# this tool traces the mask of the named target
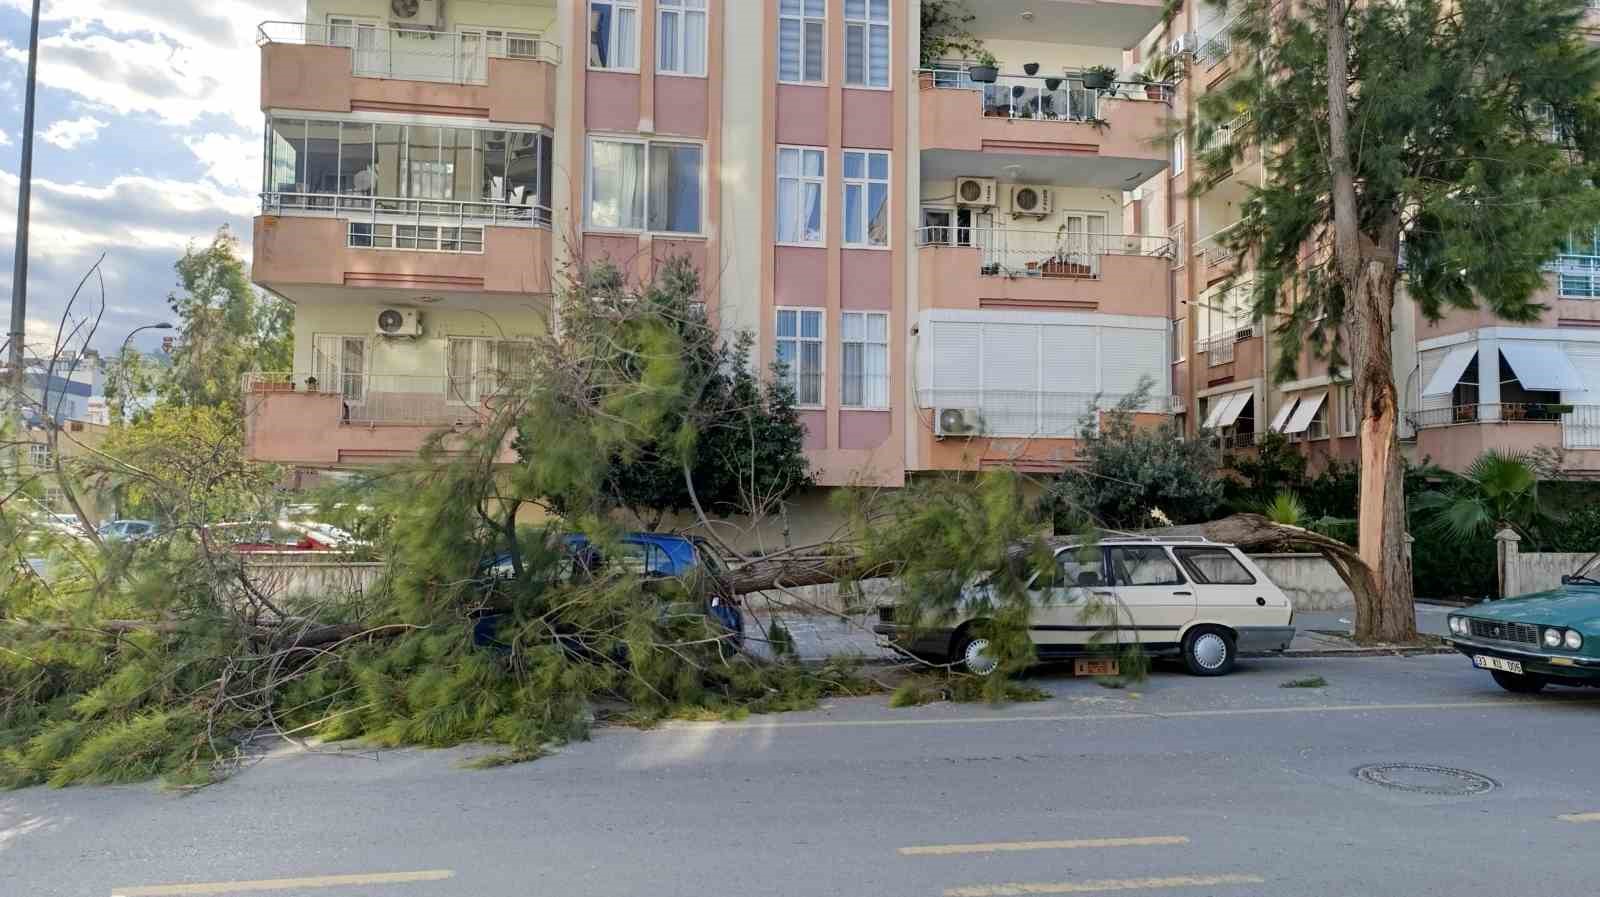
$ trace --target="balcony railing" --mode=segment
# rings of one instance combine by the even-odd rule
[[[1174,253],[1173,240],[1166,236],[1108,234],[1076,232],[935,226],[921,228],[918,233],[919,245],[925,247],[953,246],[978,249],[980,253],[980,273],[987,276],[1096,279],[1101,276],[1101,257],[1108,255],[1144,256],[1171,260]]]
[[[1078,436],[1085,427],[1097,424],[1098,412],[1114,409],[1123,397],[1119,395],[1035,390],[928,388],[919,390],[919,406],[930,409],[958,409],[977,412],[977,430],[969,435],[1008,438],[1070,438]],[[1163,414],[1170,413],[1168,396],[1148,395],[1140,412]]]
[[[1557,422],[1569,417],[1583,417],[1588,425],[1600,428],[1600,406],[1579,406],[1539,403],[1475,403],[1448,406],[1411,412],[1407,417],[1415,430],[1466,424],[1520,422]]]
[[[560,64],[561,47],[535,34],[491,29],[479,31],[451,31],[417,28],[386,28],[351,22],[332,24],[270,21],[258,25],[257,44],[299,44],[343,47],[352,50],[352,72],[354,76],[464,84],[487,84],[488,58],[517,58]]]
[[[1003,75],[993,84],[973,82],[964,68],[925,68],[918,71],[923,84],[934,88],[970,90],[981,95],[982,116],[993,118],[1075,122],[1092,122],[1100,119],[1101,101],[1107,99],[1165,102],[1173,98],[1173,84],[1117,81],[1102,90],[1085,87],[1081,71],[1048,76]]]
[[[260,194],[262,214],[325,215],[331,217],[364,216],[376,221],[407,224],[445,225],[550,226],[552,209],[530,198],[529,204],[498,203],[344,194],[288,192],[269,192]]]
[[[458,377],[373,373],[347,373],[334,372],[278,372],[246,374],[244,385],[245,393],[256,398],[277,394],[342,397],[340,422],[353,425],[472,426],[487,420],[490,402],[514,389],[521,379],[493,371]]]
[[[1559,256],[1548,266],[1558,277],[1558,296],[1562,298],[1595,299],[1600,298],[1600,255],[1564,254]]]
[[[1209,266],[1220,265],[1234,258],[1234,252],[1225,245],[1226,236],[1243,224],[1242,219],[1218,229],[1196,240],[1193,247],[1194,256]]]
[[[1214,65],[1227,58],[1234,48],[1234,42],[1232,32],[1237,21],[1236,17],[1205,29],[1197,34],[1198,47],[1196,53],[1196,60],[1207,65]]]

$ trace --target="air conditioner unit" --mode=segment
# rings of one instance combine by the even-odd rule
[[[1192,56],[1198,51],[1198,38],[1194,32],[1187,32],[1180,35],[1169,44],[1168,54],[1175,57]]]
[[[1041,219],[1051,214],[1052,196],[1050,188],[1032,185],[1013,185],[1010,189],[1010,209],[1014,217],[1033,216]]]
[[[442,25],[441,8],[442,4],[441,0],[390,0],[389,4],[391,16],[395,23],[403,27],[416,27],[433,28]]]
[[[379,335],[393,337],[416,337],[422,335],[422,324],[420,314],[417,310],[386,308],[379,311],[376,321],[376,330]]]
[[[993,208],[996,204],[998,187],[996,178],[985,178],[967,177],[956,179],[955,194],[957,205],[963,207]]]
[[[938,408],[935,415],[935,435],[939,437],[976,435],[982,430],[978,408]]]

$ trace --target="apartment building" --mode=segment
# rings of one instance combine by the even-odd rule
[[[1552,264],[1545,292],[1536,298],[1550,308],[1537,324],[1507,325],[1486,312],[1456,312],[1432,323],[1401,292],[1392,338],[1394,377],[1401,394],[1401,443],[1407,455],[1460,471],[1485,449],[1562,448],[1569,476],[1600,475],[1600,290],[1600,243],[1593,234],[1574,235],[1568,253]],[[1215,429],[1226,446],[1247,451],[1266,432],[1284,433],[1318,465],[1329,459],[1356,460],[1359,418],[1347,372],[1331,372],[1325,362],[1306,354],[1295,360],[1295,379],[1276,383],[1273,376],[1280,351],[1270,321],[1255,320],[1248,306],[1249,266],[1229,285],[1236,262],[1219,241],[1238,221],[1248,186],[1265,178],[1260,146],[1251,146],[1225,183],[1201,195],[1193,191],[1200,172],[1185,164],[1186,146],[1173,146],[1169,223],[1175,238],[1186,245],[1177,255],[1174,392],[1187,397],[1186,427]],[[1192,122],[1198,96],[1224,84],[1243,61],[1229,40],[1230,12],[1209,3],[1189,3],[1171,25],[1151,38],[1187,59],[1186,76],[1177,88],[1177,110]],[[1592,2],[1585,34],[1600,41],[1600,10]]]
[[[295,371],[257,376],[250,384],[250,448],[255,457],[309,467],[349,467],[407,457],[439,426],[470,427],[548,324],[549,304],[567,262],[608,258],[642,279],[668,257],[687,255],[703,271],[708,311],[724,330],[755,333],[761,362],[786,361],[802,408],[808,452],[821,485],[901,485],[919,474],[1006,464],[1056,472],[1075,457],[1074,437],[1091,408],[1150,384],[1146,411],[1168,415],[1189,381],[1174,374],[1175,267],[1185,268],[1187,243],[1173,235],[1171,86],[1133,81],[1138,44],[1160,27],[1162,0],[984,0],[969,27],[1000,60],[995,83],[973,82],[969,60],[921,59],[920,0],[310,0],[304,22],[263,24],[261,42],[266,164],[253,258],[255,282],[296,303]]]

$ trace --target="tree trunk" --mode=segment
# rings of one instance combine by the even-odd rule
[[[1376,591],[1365,596],[1357,591],[1356,638],[1363,641],[1410,641],[1416,636],[1411,569],[1404,542],[1405,522],[1402,467],[1397,446],[1398,403],[1392,368],[1392,316],[1397,274],[1400,222],[1397,210],[1380,223],[1376,242],[1360,232],[1354,168],[1349,143],[1348,29],[1345,0],[1327,0],[1328,158],[1332,187],[1334,255],[1345,297],[1357,405],[1362,411],[1360,438],[1359,542],[1361,559],[1372,572]]]

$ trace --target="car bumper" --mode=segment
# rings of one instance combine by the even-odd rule
[[[1568,679],[1600,684],[1600,658],[1542,652],[1515,648],[1457,637],[1444,638],[1445,645],[1453,647],[1468,657],[1482,655],[1521,662],[1524,672],[1555,679]]]
[[[872,627],[879,645],[900,652],[929,658],[944,658],[949,654],[954,628],[938,627],[918,631],[913,639],[909,628],[894,623],[880,622]]]
[[[1285,651],[1290,647],[1296,630],[1292,625],[1283,627],[1238,627],[1236,647],[1240,653],[1264,653]]]

